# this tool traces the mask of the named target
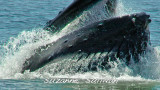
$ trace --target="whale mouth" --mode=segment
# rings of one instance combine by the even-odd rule
[[[50,44],[43,48],[47,48],[46,50],[37,53],[26,61],[21,72],[23,73],[26,70],[34,71],[40,68],[46,64],[49,63],[54,63],[60,60],[57,58],[63,59],[60,57],[64,57],[67,55],[71,55],[71,56],[77,53],[81,56],[76,61],[77,63],[81,62],[82,65],[85,64],[81,61],[85,61],[80,59],[83,57],[88,58],[89,56],[93,54],[101,53],[104,55],[100,55],[95,61],[94,59],[86,60],[89,62],[84,65],[88,65],[83,67],[84,66],[76,67],[78,68],[77,73],[80,69],[80,71],[95,71],[99,69],[99,68],[103,70],[107,70],[113,66],[107,62],[114,61],[116,62],[119,59],[125,62],[127,66],[131,64],[131,60],[136,63],[140,61],[140,56],[142,56],[146,51],[150,39],[150,35],[149,31],[147,27],[151,21],[150,16],[145,13],[135,13],[137,14],[133,14],[120,17],[116,17],[100,21],[92,24],[88,26],[82,28],[64,36],[55,42]],[[68,68],[72,70],[73,67]],[[67,60],[66,63],[68,62]]]

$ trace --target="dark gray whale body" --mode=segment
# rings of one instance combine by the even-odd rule
[[[56,41],[46,45],[47,46],[42,46],[35,50],[35,54],[26,60],[23,65],[21,72],[23,73],[26,70],[34,71],[40,68],[49,63],[54,63],[53,61],[57,58],[58,58],[64,55],[76,53],[85,53],[89,56],[91,54],[95,54],[99,52],[101,53],[106,52],[105,56],[104,56],[99,60],[93,60],[89,62],[87,67],[85,67],[84,71],[96,71],[99,67],[103,70],[106,70],[112,67],[107,63],[111,60],[116,62],[118,58],[119,59],[123,61],[128,65],[130,64],[131,60],[132,59],[133,59],[135,63],[140,61],[140,56],[143,56],[147,50],[147,46],[150,45],[150,35],[148,26],[151,21],[149,18],[150,16],[145,13],[138,13],[124,16],[120,17],[111,17],[114,15],[116,6],[116,0],[74,0],[74,2],[67,8],[64,11],[60,12],[58,16],[52,20],[49,21],[44,29],[49,31],[54,32],[58,31],[60,34],[60,30],[64,29],[66,26],[70,31],[70,28],[72,32],[63,36]],[[80,66],[77,72],[80,68],[84,68]]]
[[[57,41],[47,45],[39,48],[39,49],[35,55],[26,60],[23,66],[22,73],[26,70],[34,71],[48,63],[52,61],[56,58],[60,56],[65,54],[78,52],[81,53],[87,53],[88,55],[92,53],[102,52],[106,52],[108,53],[104,58],[99,67],[106,70],[107,69],[111,67],[108,64],[108,60],[109,58],[116,61],[117,58],[121,59],[125,59],[126,64],[130,63],[131,58],[134,58],[135,62],[139,62],[139,55],[143,55],[145,53],[147,46],[149,42],[149,34],[148,25],[151,21],[149,18],[150,16],[144,13],[135,13],[137,14],[128,15],[121,17],[110,18],[110,19],[99,21],[84,27],[71,33],[64,36],[57,40]],[[88,70],[97,70],[97,61],[93,61],[88,64]],[[45,48],[45,50],[41,51],[40,50],[41,48]]]

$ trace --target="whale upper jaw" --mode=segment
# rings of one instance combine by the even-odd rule
[[[104,19],[103,24],[100,24],[100,30],[103,30],[103,35],[101,35],[101,36],[106,39],[103,39],[104,43],[107,43],[105,48],[99,48],[103,54],[103,52],[107,52],[106,56],[98,59],[100,60],[91,60],[88,66],[88,70],[95,71],[99,70],[97,69],[99,68],[103,70],[107,70],[115,66],[109,64],[110,61],[115,61],[119,60],[124,61],[126,65],[129,65],[134,63],[138,63],[141,59],[142,55],[143,57],[147,51],[148,47],[149,46],[151,45],[150,40],[149,24],[150,23],[151,23],[150,15],[145,14],[147,13],[141,12],[143,13],[138,13],[124,16],[120,17],[111,18],[110,20],[105,20]],[[107,23],[110,21],[113,21],[109,24]],[[103,29],[102,26],[103,25],[104,25]],[[109,27],[107,26],[110,25]],[[112,29],[110,28],[113,27]],[[106,28],[105,26],[106,24]],[[105,36],[106,34],[106,37]]]

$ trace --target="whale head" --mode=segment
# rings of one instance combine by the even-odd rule
[[[151,23],[151,21],[150,16],[145,13],[141,12],[143,13],[138,13],[124,16],[120,17],[110,18],[112,19],[105,20],[96,24],[99,31],[97,32],[100,35],[98,39],[97,38],[100,48],[96,49],[102,52],[107,52],[107,54],[99,60],[93,61],[91,61],[88,67],[89,69],[93,70],[97,70],[97,66],[103,68],[103,69],[107,69],[111,67],[111,65],[108,65],[108,62],[112,61],[116,61],[120,59],[126,63],[126,65],[129,65],[134,62],[135,63],[139,62],[140,61],[140,57],[144,55],[147,51],[147,47],[151,44],[150,41],[149,23]],[[99,42],[104,42],[102,43]],[[96,63],[101,63],[99,64]]]

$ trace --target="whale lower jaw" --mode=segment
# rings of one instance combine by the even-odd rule
[[[59,13],[59,15],[53,19],[48,22],[44,29],[53,32],[51,33],[55,32],[64,31],[64,33],[66,33],[74,31],[91,24],[96,22],[99,21],[107,19],[112,17],[115,16],[115,11],[117,3],[116,4],[117,0],[75,0],[72,4],[65,9]],[[77,7],[74,6],[78,5],[77,6]]]

